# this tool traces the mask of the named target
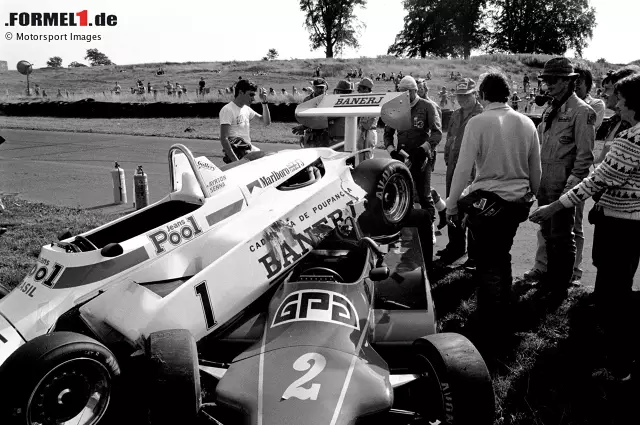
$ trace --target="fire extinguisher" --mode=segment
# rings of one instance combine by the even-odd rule
[[[115,168],[111,171],[113,186],[113,190],[114,204],[120,204],[127,203],[126,183],[124,170],[121,168],[117,162],[115,162]]]
[[[136,172],[134,176],[135,209],[140,209],[148,206],[149,202],[149,195],[148,180],[147,175],[143,170],[141,165],[139,165]]]

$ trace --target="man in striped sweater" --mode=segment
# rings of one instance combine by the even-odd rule
[[[640,259],[640,162],[640,75],[632,75],[619,81],[615,86],[615,93],[618,98],[617,107],[623,120],[632,125],[615,139],[603,162],[587,177],[553,203],[541,207],[531,214],[530,220],[536,223],[542,223],[562,211],[572,208],[597,193],[604,191],[595,208],[589,215],[589,220],[595,225],[592,258],[597,270],[595,286],[595,297],[607,341],[605,345],[609,349],[607,369],[597,371],[597,376],[622,381],[629,379],[633,360],[634,332],[631,326],[635,321],[632,315],[631,300],[633,281]]]

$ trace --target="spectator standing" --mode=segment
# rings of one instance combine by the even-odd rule
[[[445,86],[442,86],[441,90],[438,94],[440,102],[439,105],[441,109],[445,109],[447,104],[448,96],[448,94]]]
[[[605,143],[601,153],[595,163],[600,163],[606,155],[609,149],[612,140],[621,132],[630,127],[629,123],[621,119],[619,111],[616,106],[618,99],[614,91],[614,85],[623,78],[631,75],[640,73],[640,66],[634,65],[629,65],[609,74],[604,79],[602,83],[604,91],[604,96],[606,100],[606,107],[616,112],[608,122],[607,129],[607,135],[605,138]]]
[[[544,223],[563,211],[572,209],[597,193],[604,192],[588,217],[594,226],[593,249],[593,262],[597,269],[594,295],[599,317],[603,326],[605,340],[602,346],[606,347],[607,353],[605,368],[595,371],[593,377],[616,381],[628,381],[631,377],[632,363],[637,354],[634,326],[636,322],[632,314],[632,289],[634,277],[640,261],[640,246],[637,242],[640,237],[640,143],[640,75],[636,74],[622,79],[615,84],[616,105],[622,119],[632,127],[620,133],[613,143],[603,162],[588,176],[551,204],[542,206],[531,215],[531,222]]]
[[[119,95],[121,91],[121,87],[117,81],[116,81],[115,85],[112,91],[117,95]]]
[[[377,144],[377,125],[379,117],[358,117],[357,149],[375,148]],[[364,78],[358,83],[357,92],[362,94],[371,93],[374,85],[372,80],[368,78]],[[373,151],[369,151],[361,155],[360,160],[364,160],[373,158]]]
[[[478,283],[478,311],[480,322],[489,325],[483,329],[491,334],[508,322],[508,306],[512,281],[511,259],[510,252],[519,224],[527,219],[534,194],[538,190],[541,172],[540,157],[540,147],[535,126],[529,118],[515,111],[507,105],[509,97],[509,85],[503,74],[489,73],[483,80],[479,90],[479,97],[485,106],[484,112],[470,119],[465,129],[447,204],[447,215],[450,222],[460,223],[459,214],[466,213],[466,223],[477,245],[475,278]],[[474,163],[478,171],[472,185],[467,185]]]
[[[529,84],[530,82],[528,74],[525,73],[523,79],[523,88],[525,95],[529,90]]]
[[[300,143],[303,148],[307,147],[326,146],[330,145],[329,137],[327,129],[312,129],[302,125],[298,125],[292,129],[293,134],[301,136]],[[306,102],[316,97],[324,95],[328,89],[328,85],[325,79],[321,78],[315,78],[311,83],[313,87],[313,92],[306,96],[302,102]]]
[[[430,157],[435,154],[435,148],[442,138],[442,129],[440,116],[434,104],[421,98],[417,94],[418,88],[415,79],[409,75],[400,80],[399,91],[409,91],[412,129],[397,132],[398,146],[394,148],[394,136],[397,130],[385,125],[384,134],[384,140],[385,148],[393,159],[406,160],[401,151],[408,153],[408,164],[415,183],[419,201],[422,209],[428,212],[430,219],[429,227],[433,223],[435,216],[435,210],[431,194],[431,168],[429,164]],[[431,235],[428,240],[432,239]]]
[[[205,90],[206,82],[204,79],[204,77],[201,77],[199,82],[198,83],[199,89],[199,93],[200,95],[204,95]]]
[[[260,118],[265,126],[270,125],[271,119],[266,96],[266,90],[261,87],[259,94],[262,105],[262,115],[254,111],[249,105],[253,102],[258,90],[258,86],[250,80],[239,80],[234,89],[234,100],[230,102],[222,108],[219,115],[220,119],[220,139],[224,152],[230,163],[238,160],[247,153],[235,148],[240,141],[243,144],[248,144],[249,151],[255,151],[259,150],[251,144],[250,131],[250,121],[254,118]]]
[[[148,81],[147,88],[147,93],[151,93],[152,89],[151,83],[149,82]]]
[[[517,93],[518,92],[514,92],[511,97],[511,106],[516,112],[518,109],[518,105],[521,100]]]
[[[578,76],[568,58],[558,57],[546,62],[540,78],[547,87],[547,95],[553,98],[550,106],[542,113],[542,121],[537,128],[541,144],[542,179],[537,196],[539,206],[547,205],[559,199],[561,195],[586,177],[593,162],[596,114],[588,105],[575,94],[575,84]],[[524,274],[526,279],[538,279],[541,283],[538,296],[551,295],[555,297],[564,298],[573,281],[573,272],[576,256],[576,245],[573,231],[576,213],[575,208],[567,208],[542,223],[539,244],[546,243],[547,263],[546,274],[537,263],[533,269]]]
[[[456,85],[456,96],[460,107],[454,111],[450,119],[447,131],[447,137],[444,150],[444,159],[447,166],[446,173],[446,197],[450,196],[453,178],[459,156],[466,127],[470,119],[483,112],[483,108],[476,95],[476,86],[474,80],[465,78]],[[467,232],[462,226],[461,221],[448,226],[448,233],[449,241],[446,247],[437,253],[443,262],[450,263],[463,256],[467,250],[465,241]],[[468,239],[469,251],[469,266],[473,265],[474,260],[472,235],[470,234]],[[467,179],[469,183],[475,178],[475,170],[473,167]]]
[[[600,99],[594,99],[589,94],[592,87],[592,75],[590,70],[580,65],[576,65],[574,70],[578,75],[575,86],[575,91],[576,95],[591,107],[596,114],[595,127],[596,133],[603,120],[605,111],[605,103]],[[583,223],[584,203],[580,203],[576,205],[574,225],[573,230],[576,247],[576,253],[571,281],[573,285],[579,285],[583,272],[581,266],[583,255],[584,240]],[[543,274],[547,272],[547,259],[546,244],[540,230],[538,230],[537,240],[538,244],[536,252],[535,269],[541,271]]]

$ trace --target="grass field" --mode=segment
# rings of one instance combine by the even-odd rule
[[[293,85],[299,89],[307,87],[316,67],[320,64],[322,75],[327,78],[331,91],[335,86],[338,80],[345,77],[348,71],[361,68],[366,76],[385,72],[388,76],[391,72],[423,77],[431,70],[432,80],[428,82],[431,89],[430,96],[436,101],[436,91],[444,85],[448,90],[456,85],[449,77],[451,72],[460,72],[462,76],[477,79],[482,72],[501,71],[521,88],[524,72],[528,73],[533,82],[545,63],[552,56],[523,54],[509,55],[496,54],[475,56],[467,60],[451,60],[440,58],[414,59],[400,59],[390,56],[380,56],[376,58],[344,59],[303,59],[264,61],[242,61],[189,63],[159,63],[79,68],[35,69],[30,77],[31,85],[37,84],[47,92],[48,99],[55,100],[59,88],[63,95],[62,100],[77,100],[89,97],[105,101],[132,102],[168,101],[173,102],[196,101],[204,102],[230,100],[230,95],[219,95],[217,90],[229,87],[240,77],[253,79],[262,87],[273,87],[278,94],[282,88],[287,89],[288,96],[277,95],[269,99],[274,102],[298,102],[304,95],[293,96]],[[16,102],[34,99],[24,96],[27,77],[14,70],[4,73],[0,85],[0,102]],[[167,96],[160,91],[157,100],[151,95],[130,95],[129,88],[135,85],[138,79],[150,83],[155,88],[162,89],[167,80],[187,86],[187,97]],[[201,98],[194,95],[200,77],[204,77],[212,93]],[[586,62],[591,67],[596,80],[612,66]],[[394,87],[391,82],[374,81],[376,91],[386,91]],[[117,96],[110,93],[116,82],[122,86],[122,94]],[[160,66],[165,71],[165,75],[157,76],[156,71]]]
[[[549,425],[584,424],[593,425],[626,424],[635,412],[638,387],[619,387],[597,383],[590,378],[590,371],[602,362],[602,336],[596,324],[594,309],[588,305],[588,292],[580,288],[572,289],[569,297],[561,306],[539,305],[531,300],[532,288],[528,286],[515,286],[513,297],[517,300],[510,326],[512,333],[493,341],[490,349],[483,352],[492,374],[497,403],[497,424]],[[19,200],[13,197],[4,197],[6,210],[0,214],[0,226],[8,228],[7,233],[0,237],[0,285],[9,289],[15,287],[36,261],[41,246],[55,240],[58,233],[68,226],[75,235],[117,218],[117,214],[106,214],[96,211],[57,207]],[[470,274],[461,269],[439,268],[431,276],[434,300],[438,309],[440,330],[466,334],[476,342],[478,333],[471,334],[466,330],[474,324],[475,301],[473,281]],[[491,335],[493,330],[485,329],[486,335]]]
[[[161,118],[139,119],[87,119],[40,117],[14,117],[0,116],[0,127],[10,129],[61,131],[88,133],[121,134],[145,136],[155,136],[218,140],[220,127],[218,119],[198,118]],[[268,143],[272,142],[297,144],[300,138],[291,133],[294,123],[286,123],[274,122],[270,125],[265,127],[257,123],[251,123],[251,135],[252,141]]]

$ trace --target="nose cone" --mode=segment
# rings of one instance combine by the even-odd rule
[[[0,314],[0,365],[19,347],[25,343],[23,339],[11,324]]]

